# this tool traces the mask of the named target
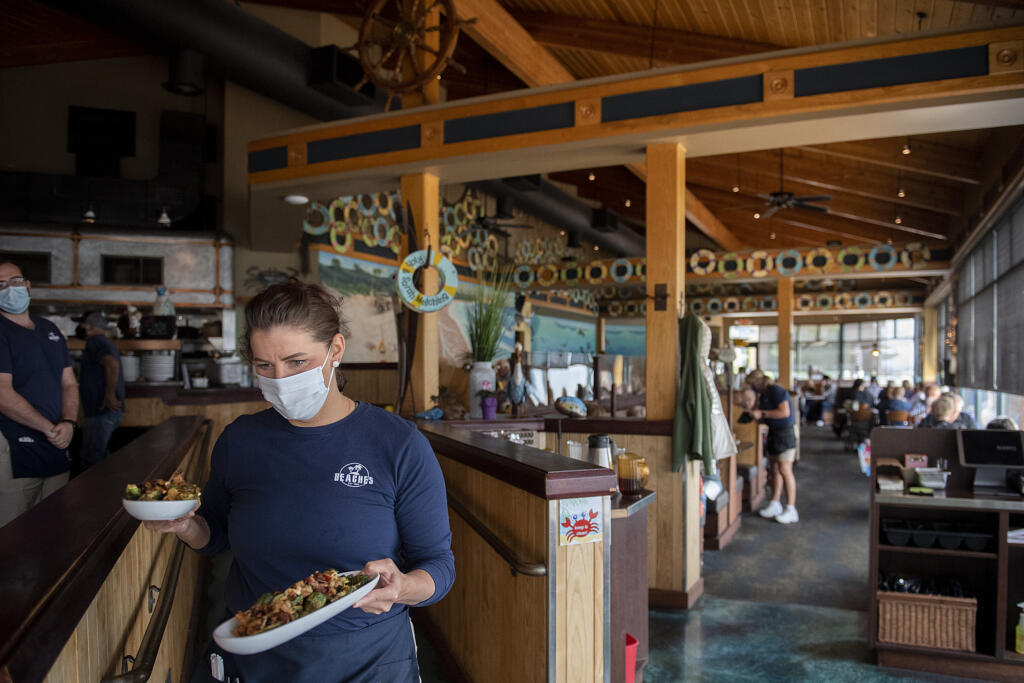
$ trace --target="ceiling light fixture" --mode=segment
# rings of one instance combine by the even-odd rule
[[[880,349],[876,346],[874,347],[873,347],[871,351],[871,355],[874,357],[879,357],[880,355]]]
[[[732,193],[737,193],[741,190],[738,184],[734,184],[731,189]]]
[[[559,236],[565,236],[566,233],[565,230],[560,230],[559,234],[561,235]]]
[[[627,208],[631,207],[631,201],[630,199],[626,199],[624,203],[625,207]]]
[[[593,247],[593,249],[595,252],[599,251],[599,246],[595,244]]]
[[[161,214],[157,220],[157,223],[162,226],[168,226],[172,224],[172,220],[169,216],[167,211],[165,207],[162,207]]]
[[[900,216],[898,215],[897,215],[894,220],[894,223],[898,225],[902,224],[902,220]]]
[[[906,193],[903,187],[899,187],[897,191],[897,197],[900,198],[905,198],[906,194]]]
[[[307,196],[298,194],[289,194],[282,197],[283,201],[291,205],[297,206],[301,206],[309,203],[309,199]]]
[[[82,219],[82,223],[93,224],[96,222],[96,214],[94,210],[93,206],[90,202],[87,209],[83,212]]]
[[[901,150],[900,148],[900,153],[905,156],[910,155],[912,151],[910,146],[909,141],[902,145]]]
[[[758,212],[754,212],[753,216],[755,220],[756,219],[759,219],[761,216],[762,215]]]
[[[588,180],[590,181],[594,181],[596,178],[595,174],[592,172],[590,172],[588,176]]]
[[[769,236],[770,241],[771,240],[775,240],[776,238],[776,234],[775,232],[771,232]]]

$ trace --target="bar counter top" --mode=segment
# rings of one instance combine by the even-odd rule
[[[166,405],[203,405],[250,402],[264,400],[261,391],[255,387],[245,387],[235,386],[185,389],[180,383],[156,383],[139,382],[126,384],[126,398],[130,400],[136,398],[160,398]]]

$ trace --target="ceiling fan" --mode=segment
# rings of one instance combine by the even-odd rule
[[[481,231],[490,234],[495,234],[506,238],[510,237],[507,229],[531,229],[535,226],[523,223],[503,223],[498,221],[516,218],[512,202],[506,197],[496,197],[495,215],[491,216],[484,215],[471,223],[467,232]],[[483,203],[486,208],[486,196]]]
[[[783,181],[784,149],[779,149],[779,190],[769,194],[767,204],[770,208],[760,216],[764,218],[769,218],[780,209],[787,208],[798,208],[827,213],[829,208],[809,202],[822,202],[832,200],[832,195],[821,195],[797,197],[794,193],[785,191]]]

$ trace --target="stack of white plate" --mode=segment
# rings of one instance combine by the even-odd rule
[[[143,353],[141,361],[141,375],[145,380],[153,382],[161,382],[171,380],[174,375],[174,370],[175,354],[171,352],[154,351]]]
[[[140,374],[140,357],[130,354],[124,354],[121,357],[123,375],[126,382],[134,382],[138,381]]]

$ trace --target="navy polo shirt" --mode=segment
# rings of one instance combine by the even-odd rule
[[[30,316],[36,328],[30,330],[0,315],[0,373],[12,374],[12,387],[43,416],[55,423],[62,418],[62,394],[61,381],[64,369],[71,365],[70,358],[65,338],[54,324],[42,317]],[[49,442],[45,434],[19,423],[0,413],[0,430],[10,445],[13,477],[48,477],[70,470],[70,460],[66,449],[58,449]]]
[[[81,398],[84,415],[88,417],[98,416],[106,411],[103,405],[106,389],[106,372],[102,360],[104,356],[111,356],[117,361],[119,366],[117,384],[115,391],[116,398],[123,403],[125,399],[125,387],[123,371],[121,367],[119,353],[114,343],[101,333],[87,337],[84,351],[82,356],[81,369],[79,381]]]
[[[790,414],[788,418],[763,418],[762,420],[769,428],[766,446],[768,454],[774,456],[796,446],[795,432],[793,427],[795,420],[792,403],[788,392],[782,387],[776,384],[770,384],[762,391],[759,397],[759,408],[763,411],[776,409],[783,403],[788,403],[790,407]]]

